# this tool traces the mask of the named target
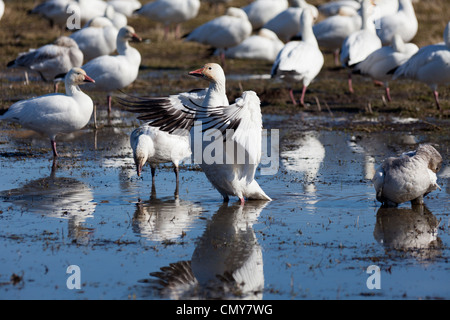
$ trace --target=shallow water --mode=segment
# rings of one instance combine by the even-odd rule
[[[152,188],[149,166],[145,168],[143,178],[136,177],[128,141],[129,134],[137,124],[131,115],[115,109],[109,122],[103,108],[99,114],[103,127],[96,131],[90,126],[78,133],[58,138],[60,157],[53,171],[49,143],[46,138],[4,123],[0,124],[0,165],[2,174],[0,193],[0,299],[172,299],[185,298],[309,299],[449,299],[450,295],[448,264],[450,240],[450,189],[449,138],[425,131],[413,136],[410,132],[391,131],[383,133],[353,132],[349,130],[333,131],[328,127],[345,123],[346,119],[302,114],[297,117],[264,116],[265,128],[280,129],[280,167],[275,175],[258,175],[257,180],[273,202],[248,201],[242,208],[234,198],[227,206],[195,165],[182,166],[178,199],[174,196],[176,180],[170,165],[157,169],[156,186]],[[422,141],[435,144],[445,160],[438,181],[441,188],[425,198],[426,207],[412,209],[410,204],[403,204],[397,209],[380,209],[370,180],[375,166],[385,157],[414,149]],[[373,264],[379,268],[380,288],[369,289],[367,268]],[[73,288],[72,275],[80,274],[80,289]],[[78,273],[66,272],[71,265],[79,266]]]

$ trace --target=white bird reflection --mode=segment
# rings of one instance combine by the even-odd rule
[[[191,261],[179,261],[150,274],[154,278],[141,281],[151,285],[145,289],[151,294],[157,293],[164,298],[177,299],[262,299],[262,293],[264,286],[263,262],[262,251],[252,227],[261,212],[268,203],[265,201],[249,201],[243,206],[236,204],[229,205],[224,203],[208,223],[203,234],[200,238],[193,253]]]
[[[316,192],[315,182],[320,168],[325,156],[325,149],[323,145],[317,137],[318,133],[313,131],[305,133],[302,137],[294,142],[295,147],[291,150],[286,150],[281,153],[282,161],[285,168],[289,171],[303,173],[304,188],[305,192]]]
[[[182,236],[189,228],[189,227],[202,212],[202,208],[194,203],[189,201],[181,200],[178,195],[178,190],[175,191],[175,197],[167,199],[157,199],[154,183],[152,186],[152,194],[150,200],[146,201],[141,201],[136,204],[136,210],[133,217],[132,223],[133,231],[141,236],[153,241],[158,241],[173,240]]]
[[[429,210],[425,205],[418,205],[411,208],[389,208],[381,207],[377,212],[376,223],[374,231],[374,238],[388,250],[391,249],[396,250],[402,253],[408,253],[419,261],[431,260],[441,254],[442,242],[438,235],[438,231],[439,221]]]
[[[68,220],[68,236],[79,241],[86,241],[92,233],[93,229],[87,227],[83,224],[88,218],[92,218],[95,211],[96,205],[92,191],[86,184],[75,179],[66,177],[56,177],[55,170],[56,166],[55,162],[52,171],[49,177],[39,179],[31,181],[19,188],[3,191],[0,194],[3,201],[12,203],[23,211],[41,214],[48,217],[66,219]]]

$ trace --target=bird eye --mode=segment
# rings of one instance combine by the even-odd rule
[[[207,68],[210,70],[212,70],[212,67]]]

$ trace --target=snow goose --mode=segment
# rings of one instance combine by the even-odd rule
[[[67,24],[67,20],[70,15],[69,6],[73,8],[77,7],[77,2],[73,0],[47,0],[35,6],[29,13],[38,15],[48,20],[53,28],[54,25],[65,28]]]
[[[185,40],[197,42],[217,48],[221,51],[220,57],[223,65],[225,64],[224,50],[227,48],[234,47],[250,36],[252,32],[252,27],[245,12],[241,8],[229,7],[224,15],[209,21],[199,26],[186,36]]]
[[[111,112],[111,95],[113,91],[124,88],[134,82],[138,75],[139,68],[141,61],[141,56],[138,50],[129,45],[129,40],[142,41],[136,34],[134,28],[128,26],[120,29],[117,38],[117,49],[118,55],[106,55],[98,57],[85,64],[82,68],[96,80],[95,83],[85,85],[84,88],[87,91],[107,92],[108,111]]]
[[[179,185],[179,163],[184,159],[191,156],[190,142],[190,138],[189,134],[173,134],[160,130],[156,127],[153,127],[148,124],[144,124],[132,132],[130,136],[130,142],[133,152],[133,156],[135,163],[138,177],[141,175],[142,169],[146,162],[149,162],[151,167],[152,181],[154,183],[156,167],[160,163],[165,163],[172,162],[174,166],[174,170],[176,177],[176,184]]]
[[[392,76],[391,70],[400,66],[419,50],[418,46],[412,43],[404,43],[400,35],[396,34],[393,39],[391,46],[385,46],[372,52],[366,59],[359,63],[354,68],[354,72],[355,72],[370,76],[373,80],[382,81],[384,85],[387,99],[391,101],[389,86],[388,82],[391,80]]]
[[[305,8],[302,13],[301,18],[300,29],[302,33],[302,41],[292,41],[287,43],[279,53],[272,67],[271,74],[272,77],[279,77],[290,84],[290,96],[294,105],[297,104],[293,95],[292,83],[302,81],[303,85],[300,101],[301,105],[304,105],[304,98],[306,90],[310,83],[319,73],[324,63],[323,55],[320,50],[312,29],[312,26],[314,18],[310,8]]]
[[[275,33],[270,30],[262,28],[258,32],[258,33],[244,40],[243,42],[236,46],[225,50],[225,57],[228,58],[251,59],[257,59],[266,60],[272,62],[274,61],[279,51],[283,48],[284,44],[277,36]],[[221,54],[217,49],[215,54]]]
[[[393,79],[404,78],[415,80],[425,83],[432,89],[436,105],[439,110],[442,110],[439,102],[438,93],[438,85],[448,85],[450,82],[450,22],[448,22],[444,32],[444,43],[429,45],[422,48],[395,71]]]
[[[70,35],[70,37],[76,41],[81,51],[83,52],[85,61],[88,61],[100,56],[110,54],[116,50],[116,46],[118,30],[113,24],[112,21],[105,17],[96,17],[87,23],[86,26]]]
[[[181,24],[196,17],[199,11],[200,5],[200,0],[157,0],[146,4],[136,11],[137,14],[144,16],[151,20],[164,24],[166,39],[171,25],[176,25],[175,37],[180,38],[180,28]]]
[[[237,196],[244,205],[245,198],[271,201],[254,178],[256,170],[261,158],[262,134],[262,119],[259,99],[255,92],[247,91],[230,106],[226,94],[226,80],[224,72],[220,65],[213,63],[208,63],[200,69],[190,72],[190,75],[206,80],[210,83],[208,89],[173,95],[166,98],[138,98],[134,101],[121,102],[131,111],[145,113],[137,119],[149,121],[149,124],[169,133],[178,129],[193,130],[194,145],[193,150],[195,162],[199,164],[208,179],[223,197],[224,201],[228,201],[230,196]]]
[[[351,34],[361,29],[362,23],[361,17],[355,9],[345,7],[345,9],[341,8],[338,14],[327,18],[319,22],[313,26],[313,31],[320,47],[333,51],[335,61],[335,65],[339,65],[339,53],[345,39]]]
[[[115,11],[114,7],[110,5],[108,5],[105,10],[104,17],[107,17],[113,24],[117,29],[119,29],[123,27],[128,25],[128,21],[127,17],[123,14]]]
[[[318,9],[320,13],[327,17],[329,17],[340,14],[343,10],[345,10],[349,9],[353,11],[357,11],[360,9],[361,5],[359,1],[351,0],[337,0],[335,1],[330,1],[326,3],[322,4],[318,6]]]
[[[374,175],[373,181],[376,192],[376,198],[385,206],[394,206],[409,201],[413,204],[423,204],[423,196],[439,188],[436,173],[440,170],[442,163],[442,158],[438,151],[430,145],[420,145],[416,151],[405,153],[398,157],[392,157],[385,159]]]
[[[17,102],[10,107],[0,118],[2,120],[18,123],[24,127],[46,135],[50,138],[54,158],[58,157],[55,140],[57,135],[63,133],[70,133],[81,129],[87,125],[91,117],[93,110],[93,103],[90,97],[81,91],[78,85],[88,82],[94,82],[94,80],[87,75],[85,71],[80,68],[72,68],[65,77],[65,82],[66,94],[61,94],[55,93]]]
[[[242,8],[247,15],[250,22],[254,30],[260,29],[265,24],[280,13],[288,8],[289,4],[287,0],[255,0],[248,5]]]
[[[275,32],[282,41],[287,42],[297,35],[301,36],[300,29],[300,17],[302,13],[304,8],[309,7],[315,19],[319,18],[318,17],[318,11],[316,7],[307,3],[303,0],[298,0],[292,4],[294,5],[288,8],[277,15],[272,19],[265,24],[264,27]]]
[[[398,11],[394,14],[385,16],[374,22],[377,26],[376,32],[378,36],[381,40],[383,44],[390,44],[395,34],[399,34],[404,42],[408,42],[412,40],[416,34],[418,29],[418,22],[415,13],[414,8],[410,0],[399,0],[399,6]]]
[[[81,18],[81,23],[85,23],[91,20],[96,17],[103,16],[104,16],[105,13],[107,8],[107,4],[105,1],[99,0],[77,0],[77,3],[79,7]]]
[[[373,8],[372,0],[363,0],[361,9],[362,19],[362,25],[361,30],[355,32],[348,36],[344,41],[341,48],[340,61],[344,67],[351,68],[356,64],[364,60],[370,54],[374,51],[382,47],[381,41],[376,34],[375,26],[372,18]],[[353,93],[352,81],[351,76],[351,71],[349,71],[348,81],[349,91]]]
[[[83,60],[83,54],[74,40],[65,36],[61,36],[54,41],[54,43],[45,45],[37,49],[32,49],[28,52],[20,53],[16,59],[7,64],[8,68],[14,68],[19,67],[24,68],[27,70],[38,72],[44,81],[53,81],[57,75],[64,74],[74,67],[81,67]],[[55,91],[57,91],[57,86],[55,83]]]
[[[134,12],[142,7],[142,4],[137,0],[107,0],[107,4],[111,5],[115,10],[115,11],[123,14],[127,17],[131,17],[134,13]]]

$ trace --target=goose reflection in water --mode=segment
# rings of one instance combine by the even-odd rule
[[[83,225],[87,218],[92,218],[95,210],[96,205],[93,194],[90,188],[84,183],[72,178],[62,177],[56,177],[56,164],[54,161],[51,176],[31,181],[19,188],[4,191],[0,192],[0,198],[6,202],[10,202],[16,206],[20,207],[22,211],[36,213],[49,217],[67,219],[68,221],[68,236],[79,241],[86,241],[93,230]]]
[[[174,197],[159,199],[156,196],[155,184],[153,182],[150,200],[146,201],[139,201],[136,205],[136,210],[133,217],[132,223],[133,231],[150,240],[156,241],[173,240],[179,238],[183,234],[202,212],[202,208],[194,203],[189,201],[181,200],[178,195],[178,185]]]
[[[441,254],[442,241],[438,236],[438,231],[439,221],[429,210],[425,205],[416,205],[411,208],[392,208],[380,207],[377,213],[375,229],[374,230],[374,238],[388,250],[395,250],[407,253],[419,260],[431,260]]]
[[[143,289],[150,295],[157,294],[164,298],[177,299],[262,299],[264,285],[263,262],[262,251],[252,227],[261,212],[268,203],[265,201],[249,201],[243,206],[236,204],[229,205],[225,202],[209,221],[203,234],[198,241],[190,261],[179,261],[150,274],[153,278],[140,281],[151,285]]]

